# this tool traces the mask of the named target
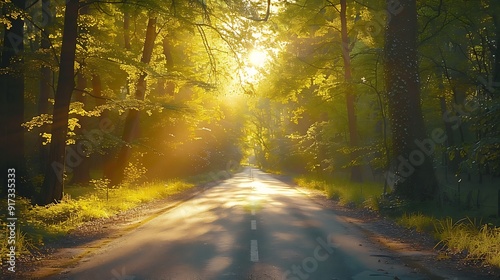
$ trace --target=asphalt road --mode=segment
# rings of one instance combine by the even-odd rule
[[[204,279],[230,280],[249,279],[311,280],[378,279],[434,279],[426,275],[421,275],[369,241],[355,226],[342,220],[330,210],[324,209],[297,190],[261,171],[247,168],[246,170],[141,226],[135,230],[99,249],[54,279],[117,280]]]

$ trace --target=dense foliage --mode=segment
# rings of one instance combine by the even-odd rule
[[[108,178],[112,185],[118,185],[131,173],[144,173],[143,180],[186,176],[217,169],[228,169],[245,159],[267,169],[385,182],[384,192],[394,191],[409,198],[423,200],[444,196],[440,183],[448,174],[478,177],[500,175],[499,95],[500,75],[500,3],[493,0],[456,1],[447,0],[355,1],[180,1],[164,2],[153,0],[111,1],[72,0],[62,1],[2,1],[1,59],[0,80],[2,87],[1,102],[2,168],[15,167],[19,175],[19,195],[34,198],[34,203],[45,204],[60,200],[67,184],[86,183],[93,179]]]

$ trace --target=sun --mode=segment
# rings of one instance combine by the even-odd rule
[[[265,66],[269,62],[270,58],[268,51],[261,48],[255,48],[252,50],[248,50],[245,56],[242,57],[244,64],[240,71],[240,81],[246,84],[255,84],[259,82],[263,78],[264,72],[266,72]]]
[[[255,67],[263,67],[266,62],[268,59],[267,54],[265,51],[257,50],[252,50],[249,55],[249,63]]]

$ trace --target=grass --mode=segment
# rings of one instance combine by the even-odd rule
[[[294,179],[296,184],[302,187],[323,191],[327,198],[338,200],[341,205],[346,206],[354,206],[359,207],[364,206],[378,211],[378,198],[383,190],[383,186],[375,183],[352,183],[347,180],[334,179],[330,179],[308,176],[301,176]]]
[[[141,204],[173,195],[189,189],[198,184],[210,181],[214,177],[207,174],[184,180],[158,181],[136,185],[130,184],[117,187],[108,187],[104,180],[95,180],[87,185],[71,186],[67,187],[63,198],[60,203],[43,206],[32,206],[29,200],[21,198],[16,199],[16,215],[18,219],[18,224],[16,238],[16,252],[18,256],[28,255],[48,241],[57,239],[86,222],[100,218],[107,218],[125,210],[136,207]],[[4,222],[0,226],[5,229],[5,237],[0,240],[0,251],[2,264],[6,259],[9,246],[7,237],[8,233]],[[0,209],[6,209],[6,201],[0,201]],[[5,213],[0,213],[0,220],[5,221]]]
[[[380,198],[383,191],[382,186],[372,183],[353,183],[343,180],[328,179],[311,176],[301,176],[294,179],[295,183],[302,187],[323,191],[327,197],[338,201],[342,205],[363,207],[392,216],[397,223],[407,228],[412,228],[421,232],[426,232],[434,236],[438,242],[436,247],[444,247],[456,252],[465,253],[469,259],[486,263],[500,268],[500,228],[490,224],[484,224],[476,219],[468,218],[456,218],[461,215],[467,217],[468,211],[457,212],[455,208],[437,208],[435,204],[418,204],[401,201],[388,201]]]
[[[419,212],[417,213],[405,213],[400,217],[396,219],[396,222],[401,225],[407,228],[413,228],[420,232],[432,232],[435,228],[436,219],[430,216],[427,216]]]
[[[454,222],[452,218],[445,218],[443,219],[435,220],[435,233],[440,241],[436,246],[442,245],[456,252],[462,252],[467,254],[467,258],[477,261],[481,261],[500,268],[500,228],[487,224],[483,224],[474,219],[466,218]]]
[[[414,228],[418,231],[432,233],[439,242],[435,246],[447,248],[456,253],[465,253],[468,259],[487,263],[500,268],[500,228],[479,222],[475,219],[467,218],[456,220],[450,217],[436,218],[419,213],[404,214],[401,218],[397,219],[398,223],[408,228]]]

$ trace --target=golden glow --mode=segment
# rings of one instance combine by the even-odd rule
[[[267,62],[269,58],[267,52],[255,49],[248,54],[246,62],[248,66],[244,67],[243,75],[242,76],[243,80],[247,83],[256,83],[261,77],[261,72]]]
[[[263,67],[265,63],[266,63],[268,59],[266,51],[254,50],[250,52],[249,56],[249,60],[252,65],[256,67]]]

